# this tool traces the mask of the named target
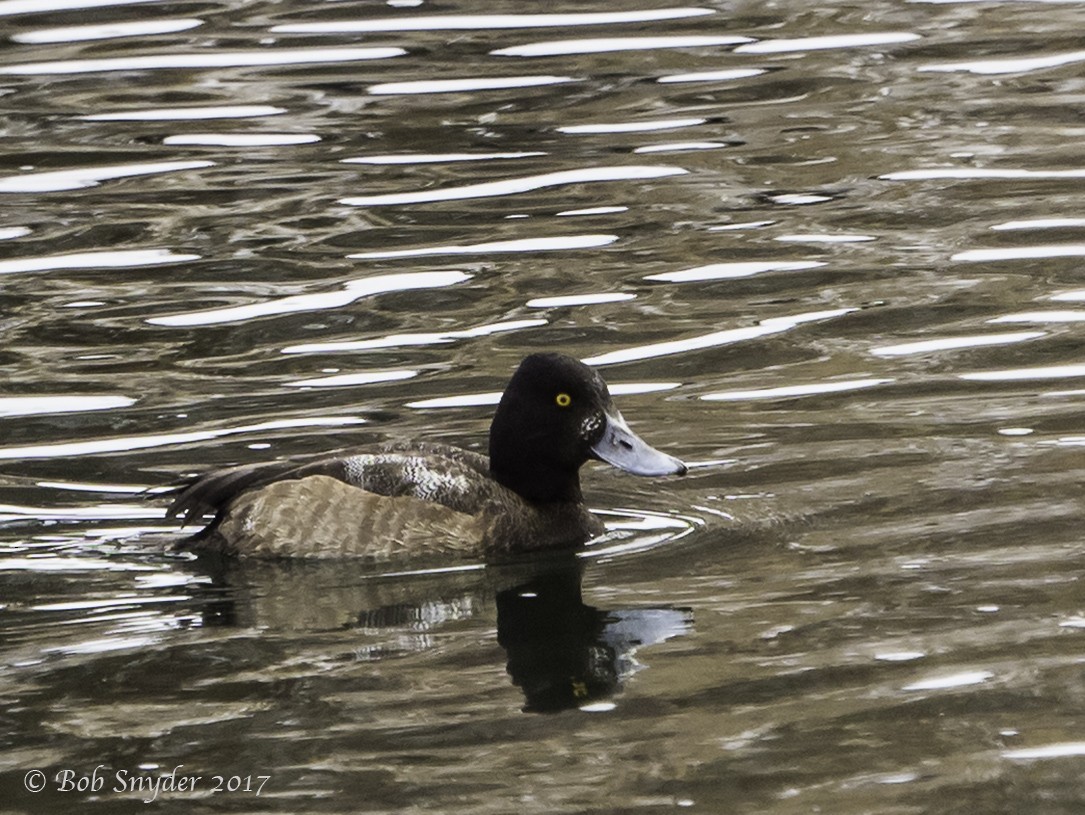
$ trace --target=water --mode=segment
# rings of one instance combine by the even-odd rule
[[[145,799],[168,811],[396,812],[1075,813],[1082,807],[1082,479],[1085,310],[1080,2],[919,2],[568,6],[525,17],[517,5],[3,0],[3,158],[0,167],[0,637],[0,798],[9,811],[146,811]],[[139,491],[209,467],[408,437],[482,445],[493,398],[521,356],[556,348],[599,365],[631,424],[655,445],[693,463],[685,479],[641,480],[591,465],[584,488],[613,530],[578,559],[390,574],[355,565],[201,563],[167,551],[177,532]]]

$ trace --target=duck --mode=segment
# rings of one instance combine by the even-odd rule
[[[599,460],[634,475],[654,477],[685,474],[687,467],[680,459],[651,447],[630,428],[613,401],[603,377],[589,365],[562,353],[541,352],[524,357],[502,393],[489,429],[489,456],[439,442],[391,442],[374,448],[345,450],[302,461],[290,460],[236,466],[199,475],[172,486],[166,515],[185,525],[212,516],[203,528],[180,545],[189,551],[244,558],[359,558],[379,562],[426,557],[473,556],[488,560],[578,547],[604,531],[604,524],[585,505],[578,472],[588,460]]]

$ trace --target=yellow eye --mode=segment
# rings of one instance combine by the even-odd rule
[[[557,394],[555,401],[558,406],[562,408],[568,408],[573,400],[569,394],[563,392]]]

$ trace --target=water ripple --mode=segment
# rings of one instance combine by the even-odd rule
[[[0,275],[47,271],[104,268],[124,268],[153,266],[191,261],[200,259],[200,255],[175,253],[167,249],[143,249],[141,250],[102,250],[86,252],[13,259],[0,261]]]
[[[84,441],[66,442],[14,447],[0,447],[0,460],[59,458],[139,450],[179,445],[212,440],[228,436],[278,430],[317,427],[343,427],[363,424],[366,420],[359,417],[315,417],[278,420],[211,430],[102,438]],[[115,511],[106,517],[117,517]]]
[[[816,261],[738,261],[706,265],[679,271],[649,275],[643,278],[647,280],[679,283],[744,278],[768,272],[781,271],[801,271],[826,266],[826,262]]]
[[[291,387],[306,388],[339,387],[364,385],[406,380],[416,377],[419,372],[412,370],[392,370],[390,371],[371,371],[337,375],[286,382],[284,384]]]
[[[0,417],[38,415],[106,410],[128,407],[135,403],[136,399],[124,396],[112,395],[81,396],[77,395],[62,395],[60,396],[38,396],[0,397]]]
[[[156,2],[158,0],[0,0],[0,16],[5,16],[32,13],[41,13],[81,9],[128,5]]]
[[[390,18],[287,24],[275,26],[270,30],[274,33],[371,33],[382,32],[501,29],[603,25],[673,20],[715,14],[714,10],[702,8],[676,8],[617,12],[571,13],[450,15],[435,15],[406,18]]]
[[[684,339],[633,347],[606,353],[583,360],[588,365],[601,366],[654,358],[710,348],[757,338],[790,330],[801,324],[835,318],[856,311],[856,308],[843,308],[765,319],[752,326],[726,330]]]
[[[686,174],[687,170],[678,167],[629,165],[614,167],[595,167],[549,173],[434,190],[355,197],[340,199],[339,203],[352,206],[377,206],[427,203],[517,194],[555,186],[610,181],[651,179]]]
[[[164,145],[183,145],[229,147],[267,147],[290,146],[315,143],[321,141],[321,136],[314,134],[258,133],[240,134],[199,133],[168,136],[162,140]]]
[[[1071,244],[1067,245],[1048,245],[975,250],[964,251],[951,256],[951,260],[958,261],[983,262],[1060,257],[1070,257],[1085,256],[1085,244]]]
[[[621,293],[587,293],[589,294],[570,295],[536,298],[529,300],[525,305],[532,308],[552,308],[591,305],[632,300],[636,298],[635,294]]]
[[[367,92],[373,95],[465,93],[470,92],[556,85],[579,81],[573,77],[545,75],[497,77],[479,77],[456,79],[406,81],[376,84],[368,87]]]
[[[65,191],[97,186],[104,181],[122,178],[161,174],[216,166],[214,161],[170,161],[164,162],[102,166],[69,170],[39,172],[13,176],[0,177],[0,193],[21,193]]]
[[[1039,331],[962,336],[875,347],[870,350],[873,355],[885,357],[913,355],[950,350],[967,349],[986,346],[1017,343],[1046,336],[1045,332]],[[992,320],[991,322],[998,322],[1001,320]]]
[[[766,73],[768,69],[758,68],[744,68],[740,69],[733,69],[703,72],[696,72],[670,75],[658,78],[657,82],[662,84],[675,83],[689,83],[708,82],[731,81],[758,76]]]
[[[13,34],[10,40],[24,44],[47,44],[148,36],[185,31],[203,25],[203,20],[192,18],[171,19],[108,23],[51,28]]]
[[[1011,221],[990,226],[992,231],[1007,231],[1039,229],[1080,228],[1085,226],[1085,218],[1037,218]]]
[[[558,132],[569,134],[597,134],[651,132],[657,131],[683,128],[701,125],[708,121],[704,118],[682,118],[674,119],[640,122],[605,123],[564,126],[556,128]]]
[[[388,292],[451,286],[470,279],[471,275],[461,272],[420,272],[377,276],[348,282],[338,291],[296,295],[263,302],[238,306],[181,313],[159,317],[148,318],[145,322],[156,325],[179,327],[200,326],[236,322],[289,313],[337,308],[347,305],[361,298]]]
[[[907,32],[886,32],[882,33],[837,35],[761,41],[741,46],[735,49],[735,53],[769,54],[832,49],[840,49],[904,43],[922,39],[919,35]]]
[[[698,48],[737,45],[754,42],[752,38],[737,36],[675,36],[624,37],[547,41],[503,48],[491,51],[494,56],[534,57],[559,56],[639,50],[647,50],[681,48]]]
[[[340,163],[353,164],[378,165],[405,165],[451,163],[481,161],[518,159],[533,157],[546,156],[546,152],[534,151],[521,151],[517,152],[471,153],[449,153],[433,154],[411,153],[365,156],[342,159]]]
[[[599,234],[591,235],[560,236],[520,239],[473,244],[441,246],[412,249],[358,253],[347,255],[352,259],[385,259],[428,256],[501,253],[536,252],[576,249],[595,248],[611,244],[619,239],[617,235]]]
[[[283,348],[282,353],[287,354],[310,353],[327,353],[442,344],[464,339],[471,339],[506,332],[547,325],[549,321],[542,319],[526,319],[487,324],[468,329],[428,333],[406,333],[389,335],[375,339],[352,341],[341,341],[300,344]]]
[[[79,59],[19,64],[0,66],[0,75],[54,75],[166,69],[192,69],[297,65],[384,59],[401,56],[407,53],[404,49],[392,47],[375,48],[341,48],[273,49],[246,51],[208,51],[204,53],[182,54],[166,54],[94,59]]]
[[[1007,58],[936,64],[919,67],[920,72],[967,72],[985,75],[991,75],[1015,73],[1026,73],[1054,68],[1085,61],[1085,50],[1066,53],[1036,57]]]
[[[1085,178],[1085,169],[1059,170],[1035,170],[979,168],[937,168],[933,169],[892,172],[878,177],[884,180],[1015,180],[1053,180]]]
[[[223,105],[218,106],[162,108],[89,114],[77,118],[86,121],[170,121],[179,120],[186,121],[264,117],[280,115],[289,112],[284,108],[267,105]]]
[[[867,378],[864,379],[814,383],[750,390],[739,390],[716,392],[703,395],[701,399],[707,401],[734,401],[788,399],[805,396],[840,393],[874,387],[896,381],[889,378]]]

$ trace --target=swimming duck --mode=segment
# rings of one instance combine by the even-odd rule
[[[558,353],[535,353],[523,359],[501,397],[489,430],[489,457],[441,443],[394,443],[370,450],[350,450],[304,462],[288,461],[240,466],[203,474],[175,488],[167,516],[182,519],[182,525],[211,514],[215,518],[185,544],[189,549],[248,557],[363,558],[378,561],[414,556],[471,555],[489,558],[576,546],[603,531],[603,524],[584,505],[578,471],[587,460],[597,459],[639,476],[685,474],[684,463],[649,446],[627,426],[600,375],[582,362]]]

